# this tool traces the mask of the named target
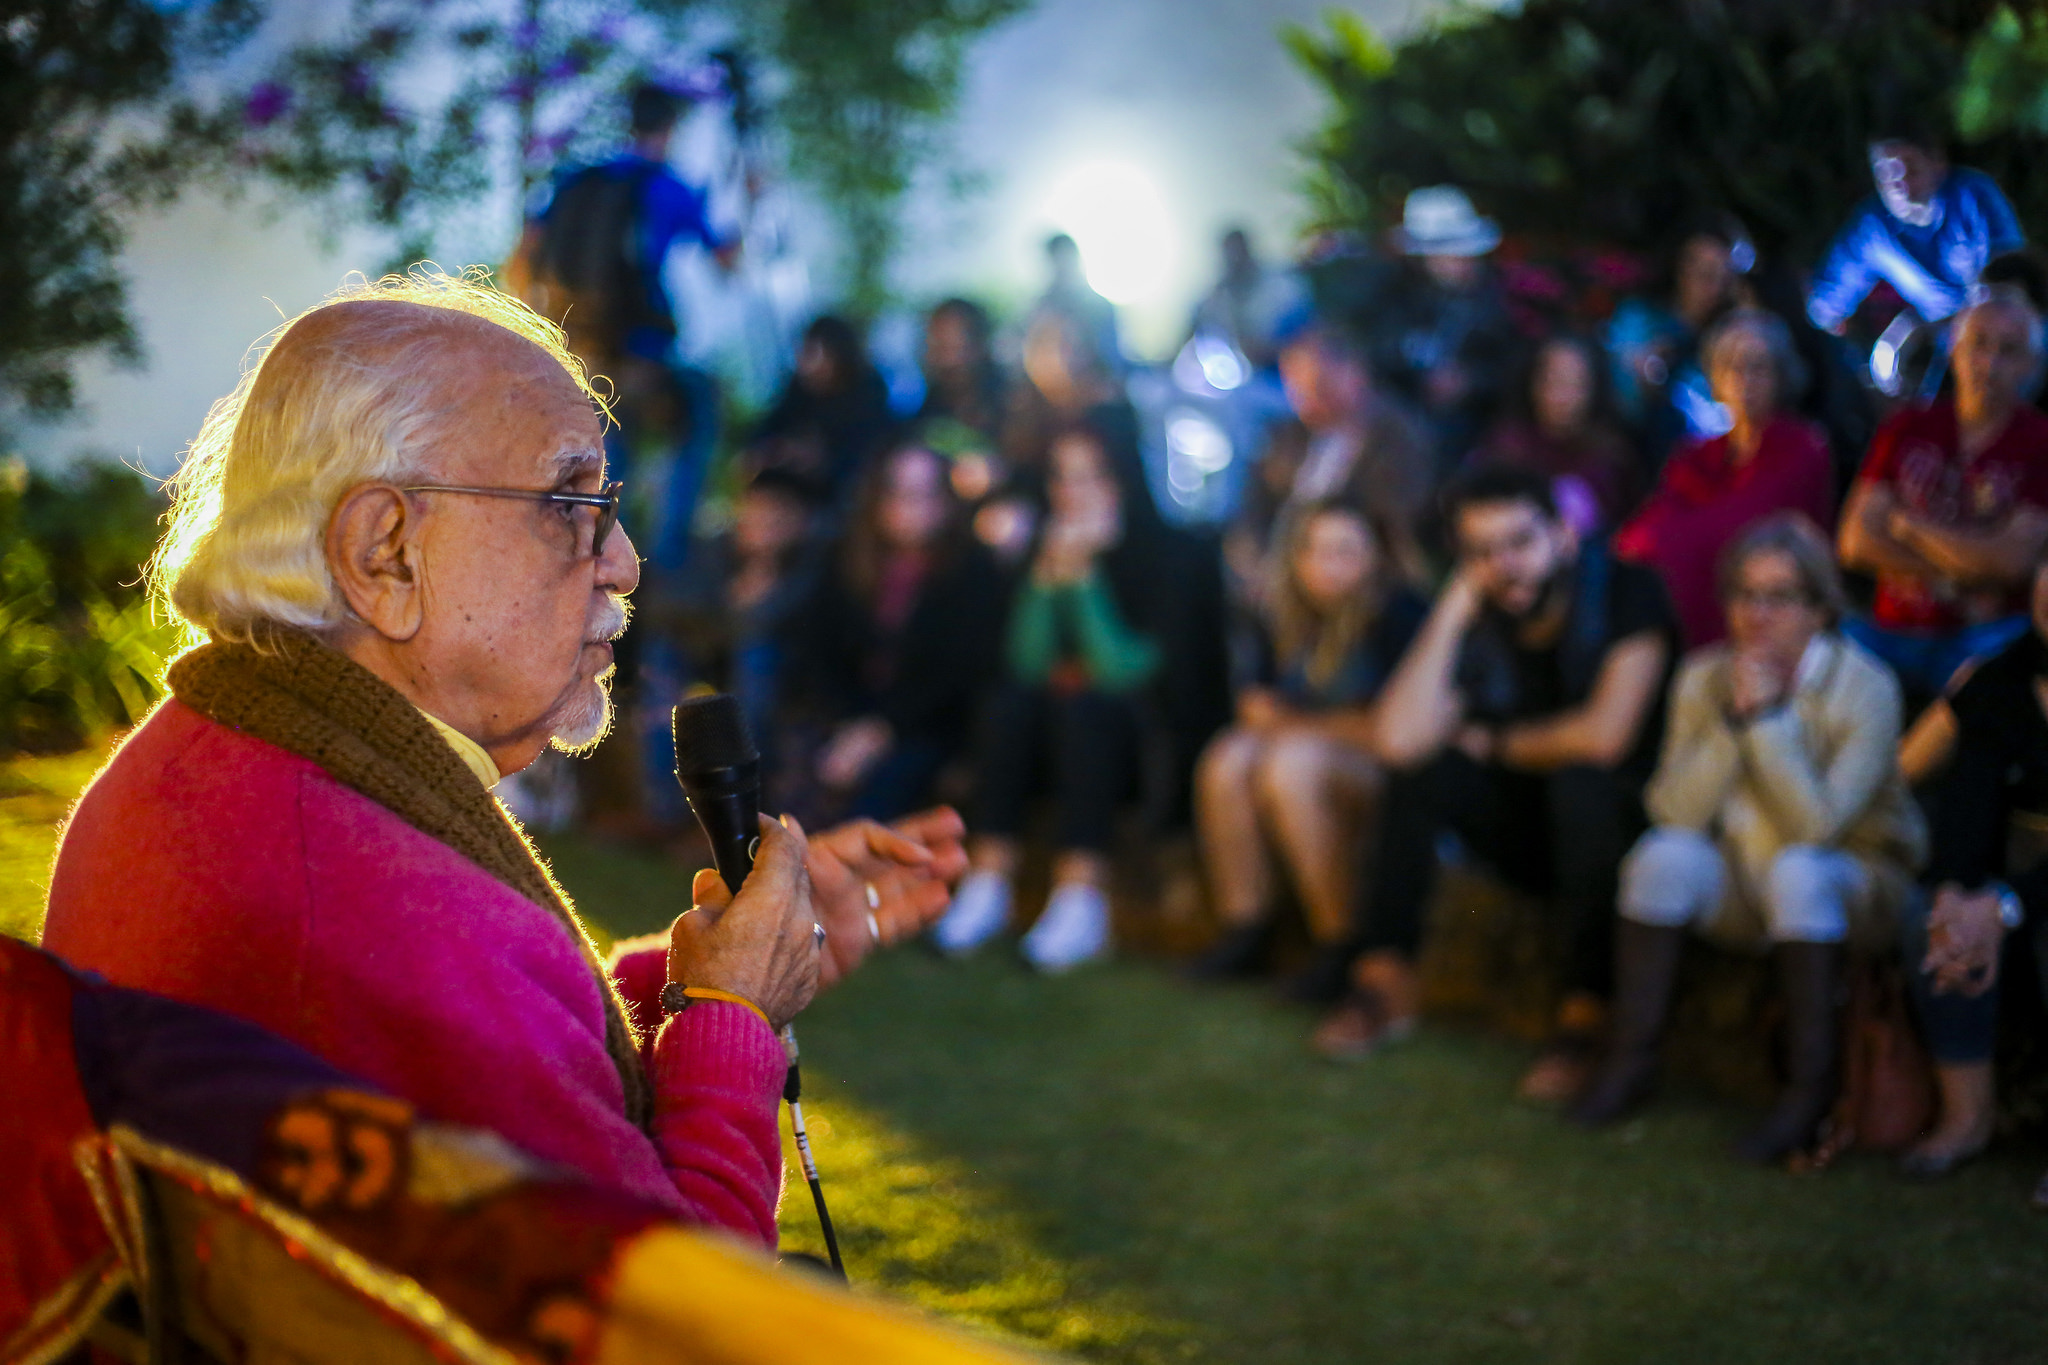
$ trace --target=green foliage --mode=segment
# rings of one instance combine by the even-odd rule
[[[2033,12],[2023,16],[2008,5],[2001,5],[1970,43],[1953,107],[1957,134],[1969,140],[1982,140],[2015,131],[2048,137],[2048,14]]]
[[[895,239],[893,209],[917,168],[941,152],[941,130],[957,101],[962,54],[971,40],[1030,0],[517,0],[508,6],[480,1],[352,0],[325,38],[263,57],[253,39],[270,8],[261,0],[0,0],[0,241],[0,424],[14,407],[47,417],[73,405],[72,364],[95,349],[132,364],[141,358],[118,265],[128,220],[140,206],[165,203],[198,177],[232,188],[262,180],[315,204],[328,231],[363,222],[388,234],[395,269],[427,257],[450,219],[475,214],[494,186],[516,183],[518,204],[559,162],[598,155],[625,133],[624,90],[636,79],[684,80],[704,74],[694,35],[721,24],[755,44],[737,60],[766,67],[781,93],[766,112],[793,169],[816,186],[841,223],[856,309],[878,305]],[[518,224],[511,213],[485,237],[508,247]]]
[[[918,169],[944,157],[944,125],[957,103],[963,55],[971,42],[995,24],[1028,8],[1030,0],[785,0],[754,8],[751,23],[789,80],[778,104],[778,117],[789,139],[792,169],[815,185],[837,217],[846,241],[847,305],[856,314],[871,315],[887,300],[887,269],[899,238],[895,209]]]
[[[1344,20],[1325,33],[1290,32],[1288,44],[1332,98],[1334,112],[1309,146],[1311,207],[1324,227],[1383,227],[1398,217],[1404,194],[1420,185],[1454,181],[1515,232],[1654,249],[1683,223],[1711,210],[1735,211],[1767,249],[1811,260],[1852,204],[1871,192],[1865,146],[1879,123],[1907,112],[1940,123],[1953,101],[1961,133],[1958,158],[1989,171],[2007,188],[2024,220],[2048,229],[2048,161],[2040,127],[2008,112],[2039,95],[2038,65],[2030,87],[2012,73],[2047,50],[2037,16],[2024,21],[1976,0],[1913,4],[1890,0],[1847,6],[1827,0],[1712,0],[1651,4],[1630,0],[1532,0],[1516,9],[1463,11],[1385,54]]]
[[[52,480],[14,461],[0,468],[0,657],[0,750],[56,751],[73,748],[95,733],[138,722],[161,694],[164,662],[180,641],[181,629],[158,620],[141,585],[141,565],[152,551],[162,500],[139,476],[117,466],[87,466],[69,481]]]
[[[176,88],[177,77],[210,69],[245,39],[255,20],[254,0],[216,0],[174,16],[139,0],[0,0],[0,238],[8,247],[0,256],[0,398],[41,416],[66,411],[75,400],[69,361],[81,351],[99,348],[128,363],[140,358],[118,267],[127,216],[138,206],[162,201],[192,176],[220,166],[240,119],[202,105]]]

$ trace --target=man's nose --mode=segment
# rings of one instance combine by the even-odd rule
[[[638,585],[641,574],[640,561],[630,536],[623,525],[615,525],[611,534],[607,536],[599,564],[599,586],[623,594],[630,594]]]

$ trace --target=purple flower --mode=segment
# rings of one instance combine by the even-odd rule
[[[253,87],[246,98],[243,112],[246,123],[254,127],[266,127],[288,113],[292,100],[291,91],[281,83],[265,80]]]

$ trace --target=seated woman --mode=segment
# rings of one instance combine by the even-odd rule
[[[1559,334],[1538,347],[1511,400],[1511,414],[1496,425],[1473,454],[1470,463],[1519,465],[1550,477],[1558,505],[1582,536],[1604,533],[1634,509],[1644,485],[1638,456],[1610,414],[1611,402],[1606,392],[1605,357],[1596,345],[1580,337]]]
[[[965,510],[950,485],[944,459],[918,443],[897,447],[869,472],[859,493],[850,525],[838,548],[836,572],[822,576],[789,636],[789,716],[801,724],[829,727],[829,736],[811,761],[816,782],[831,794],[830,806],[889,819],[921,806],[943,767],[958,755],[968,735],[974,709],[994,670],[1004,598],[1002,581],[988,553],[967,534]]]
[[[1677,677],[1662,756],[1645,798],[1654,826],[1631,849],[1621,873],[1612,1053],[1575,1114],[1586,1125],[1605,1125],[1630,1112],[1647,1095],[1687,927],[1739,946],[1772,946],[1787,1007],[1787,1083],[1767,1120],[1736,1147],[1744,1158],[1769,1163],[1810,1145],[1836,1096],[1839,1080],[1838,994],[1847,944],[1888,945],[1925,847],[1925,829],[1895,764],[1902,698],[1890,671],[1839,633],[1843,593],[1828,543],[1810,521],[1784,513],[1753,526],[1730,549],[1723,568],[1729,640],[1691,654]]]
[[[1777,510],[1799,511],[1825,531],[1834,527],[1835,509],[1832,468],[1825,435],[1815,426],[1783,409],[1805,385],[1806,372],[1785,322],[1773,314],[1752,308],[1732,311],[1707,334],[1701,349],[1716,400],[1725,408],[1732,427],[1724,434],[1686,444],[1669,459],[1657,489],[1613,539],[1617,556],[1653,566],[1664,580],[1679,616],[1687,649],[1720,641],[1726,629],[1716,591],[1716,569],[1724,548],[1752,523]]]
[[[1197,771],[1197,812],[1201,851],[1223,935],[1191,968],[1197,977],[1226,978],[1255,971],[1271,938],[1276,860],[1286,867],[1321,952],[1297,986],[1309,994],[1330,994],[1341,987],[1350,952],[1353,857],[1380,791],[1380,771],[1369,755],[1371,704],[1428,612],[1419,594],[1395,581],[1380,537],[1362,511],[1341,500],[1311,503],[1294,514],[1283,531],[1265,621],[1261,680],[1238,693],[1237,722],[1207,745]]]
[[[1007,925],[1028,806],[1043,764],[1058,815],[1054,888],[1047,907],[1021,943],[1025,958],[1043,971],[1060,971],[1105,954],[1111,948],[1106,884],[1115,806],[1135,787],[1151,686],[1161,676],[1173,611],[1175,550],[1145,486],[1135,450],[1111,446],[1095,428],[1076,425],[1051,443],[1046,517],[1027,575],[1012,601],[1006,633],[1004,677],[991,703],[980,753],[980,789],[970,868],[953,908],[934,930],[935,943],[946,953],[963,954],[983,945]]]
[[[841,507],[862,466],[888,434],[892,421],[886,384],[873,365],[854,325],[829,313],[814,320],[806,330],[798,352],[795,371],[782,393],[749,437],[746,460],[750,469],[783,468],[824,488],[830,506]]]
[[[1935,807],[1932,857],[1926,881],[1935,890],[1908,914],[1903,942],[1918,1009],[1936,1064],[1941,1110],[1936,1127],[1903,1160],[1909,1174],[1937,1177],[1977,1155],[1990,1143],[1996,1119],[1993,1057],[2004,972],[2039,970],[2048,993],[2048,948],[2038,927],[2048,908],[2048,720],[2048,561],[2033,573],[2029,631],[1977,667],[1947,699],[1953,737],[1947,775]],[[2048,1208],[2048,1177],[2035,1193],[2035,1205]]]

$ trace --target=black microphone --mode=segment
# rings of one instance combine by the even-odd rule
[[[727,693],[688,698],[673,708],[672,719],[677,779],[710,843],[714,863],[724,883],[736,895],[752,867],[759,845],[759,756],[738,701]],[[792,1027],[785,1026],[781,1034],[790,1063],[783,1094],[790,1107],[794,1137],[818,1214],[832,1269],[844,1281],[846,1274],[805,1127],[800,1103],[801,1085],[797,1043]]]
[[[672,719],[676,777],[710,843],[715,866],[729,889],[737,894],[754,861],[759,841],[759,756],[736,698],[722,693],[686,699],[674,708]]]

